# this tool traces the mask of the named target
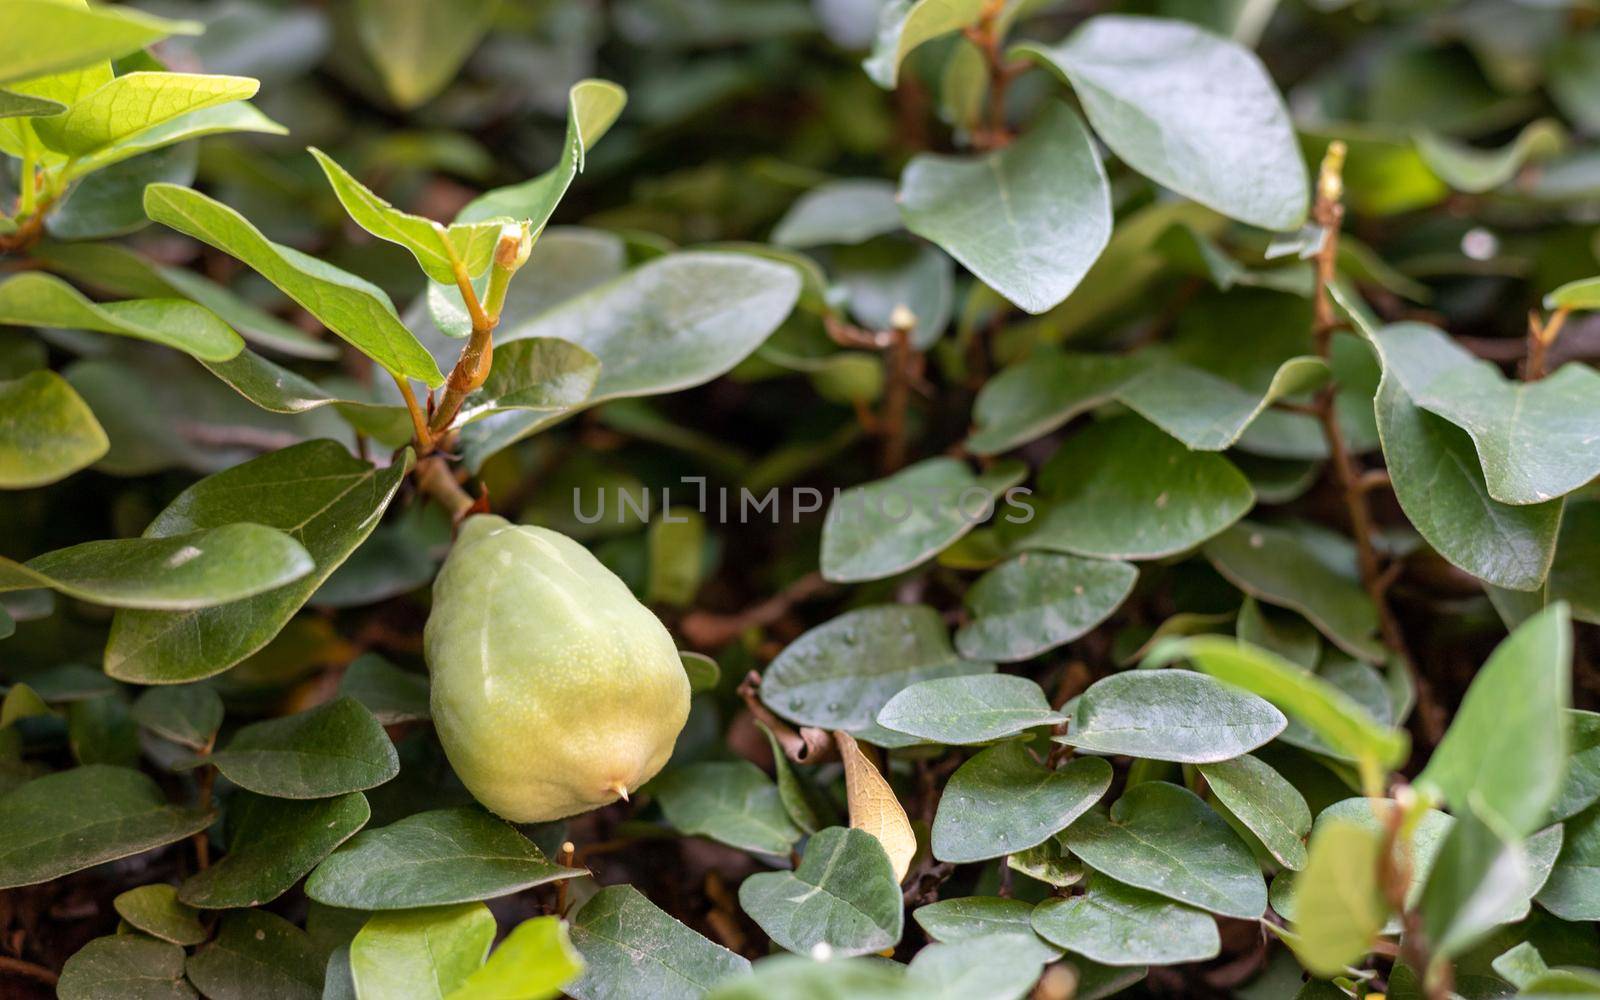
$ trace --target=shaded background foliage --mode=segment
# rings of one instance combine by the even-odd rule
[[[599,885],[631,884],[678,921],[750,958],[779,938],[740,888],[799,841],[793,801],[776,802],[785,768],[762,726],[865,730],[783,696],[784,655],[807,630],[875,603],[929,604],[931,622],[870,622],[865,635],[925,635],[931,659],[980,661],[999,660],[1044,688],[1036,726],[1095,717],[1076,696],[1138,657],[1155,633],[1223,631],[1313,665],[1385,723],[1410,728],[1417,774],[1491,652],[1549,597],[1572,604],[1572,706],[1597,708],[1594,619],[1600,615],[1592,435],[1547,445],[1579,480],[1540,554],[1485,544],[1483,527],[1446,512],[1426,528],[1401,489],[1371,488],[1376,547],[1393,569],[1387,596],[1420,682],[1358,662],[1384,659],[1375,612],[1354,580],[1344,495],[1286,409],[1271,410],[1224,459],[1175,447],[1156,399],[1102,371],[1106,391],[1062,394],[1057,347],[1103,355],[1171,342],[1176,357],[1258,395],[1313,322],[1310,262],[1269,252],[1269,235],[1182,200],[1105,154],[1116,224],[1109,248],[1064,304],[1033,316],[1005,304],[931,243],[906,236],[888,198],[913,156],[966,150],[985,119],[949,67],[966,41],[951,35],[914,50],[891,91],[861,70],[879,15],[867,0],[678,0],[140,4],[208,27],[156,48],[169,68],[259,77],[258,108],[291,129],[287,136],[214,136],[179,148],[150,180],[190,180],[269,235],[377,283],[421,329],[426,283],[406,252],[351,225],[305,146],[319,147],[394,205],[447,220],[479,192],[536,176],[563,153],[569,87],[586,76],[618,81],[631,95],[625,114],[591,150],[543,245],[556,299],[589,283],[557,256],[595,232],[618,271],[684,246],[741,241],[798,246],[820,262],[830,309],[803,306],[730,376],[670,396],[608,402],[489,458],[479,472],[495,511],[579,536],[663,616],[681,644],[718,660],[656,794],[528,833],[552,860],[570,840]],[[1193,21],[1256,49],[1287,100],[1310,171],[1331,138],[1346,141],[1344,270],[1380,322],[1425,321],[1514,376],[1526,353],[1528,316],[1554,288],[1600,273],[1600,34],[1590,5],[1170,1],[1139,4],[1032,3],[1012,37],[1054,43],[1093,14],[1113,11]],[[127,340],[0,328],[0,378],[49,363],[89,401],[113,445],[94,469],[44,489],[0,492],[0,554],[19,561],[91,539],[136,537],[185,486],[254,456],[315,438],[354,439],[333,406],[290,417],[260,412],[185,356]],[[423,811],[470,804],[429,731],[418,696],[428,584],[450,541],[449,521],[405,484],[384,523],[267,647],[209,682],[228,709],[222,735],[353,694],[393,737],[399,775],[366,789],[371,831]],[[936,561],[867,554],[863,573],[830,566],[822,511],[793,522],[581,523],[572,494],[646,488],[691,502],[681,476],[705,476],[710,487],[849,489],[882,476],[885,437],[904,437],[913,461],[967,448],[1003,492],[1010,452],[1039,473],[1029,483],[1063,507],[1030,542],[998,524],[938,543]],[[142,765],[179,802],[195,790],[177,739],[140,715],[135,689],[100,673],[111,611],[44,590],[0,594],[16,632],[0,642],[2,679],[25,683],[56,711],[17,724],[26,753],[0,758],[4,788],[77,764]],[[89,940],[117,930],[119,892],[192,874],[193,850],[181,845],[0,894],[0,953],[54,970]],[[1155,970],[1130,996],[1289,996],[1302,987],[1293,959],[1242,912],[1197,902],[1224,917],[1206,962]],[[54,238],[119,238],[162,264],[196,271],[324,342],[321,326],[237,262],[125,209],[91,212],[81,191],[55,221]],[[1014,545],[1078,582],[1084,556],[1137,560],[1139,580],[1094,579],[1104,610],[1085,609],[1070,642],[973,624],[1026,603],[1028,582],[982,577]],[[1090,817],[1066,839],[1083,864],[1061,856],[1006,866],[931,833],[940,860],[986,862],[948,871],[921,852],[908,900],[1008,893],[1031,903],[1095,866]],[[1152,540],[1126,541],[1140,469],[1121,493],[1071,506],[1072,483],[1109,456],[1157,454],[1194,464],[1187,537],[1157,517]],[[1463,996],[1511,995],[1517,980],[1488,972],[1489,959],[1534,938],[1551,964],[1598,965],[1590,898],[1570,925],[1543,910],[1458,959]],[[836,350],[821,314],[872,331],[889,327],[894,304],[910,305],[925,359],[900,436],[877,413],[891,353]],[[1349,766],[1328,766],[1319,734],[1290,731],[1261,756],[1288,777],[1313,814],[1360,791]],[[1352,449],[1380,468],[1379,427],[1367,415],[1380,367],[1353,337],[1332,356]],[[890,779],[924,842],[960,752],[898,755]],[[266,908],[312,931],[283,953],[315,967],[356,932],[296,887]],[[1387,337],[1384,365],[1432,415],[1489,398],[1477,390],[1425,400],[1440,345]],[[1242,814],[1216,758],[1174,756],[1170,740],[1117,772],[1117,787],[1200,769],[1215,797]],[[320,359],[302,345],[294,369],[362,392],[376,369],[352,350]],[[1576,311],[1550,349],[1547,368],[1600,355],[1600,318]],[[1045,71],[1011,81],[1008,122],[1024,126],[1066,91]],[[502,929],[575,900],[547,883],[490,901]],[[843,212],[805,215],[806,196],[843,177],[880,181]],[[803,770],[821,789],[816,827],[849,813],[836,761]],[[874,943],[906,960],[939,934],[924,920]],[[220,761],[232,825],[262,789]],[[736,690],[750,669],[767,670],[761,700]],[[750,807],[731,811],[694,797],[710,788]],[[90,288],[107,273],[52,265]],[[1589,415],[1600,405],[1591,388],[1567,399]],[[1167,904],[1174,939],[1194,910]],[[1304,828],[1265,850],[1303,851]],[[1139,417],[1085,418],[1103,406],[1131,408]],[[770,818],[776,833],[734,822],[739,814]]]

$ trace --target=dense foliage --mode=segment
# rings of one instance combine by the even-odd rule
[[[1075,998],[1600,997],[1600,488],[1600,11],[1591,0],[503,0],[0,0],[0,923],[0,996],[87,998]]]

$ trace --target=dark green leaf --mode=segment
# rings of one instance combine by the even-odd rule
[[[993,858],[1034,847],[1070,825],[1103,797],[1112,779],[1111,767],[1102,759],[1087,757],[1075,759],[1054,771],[1037,762],[1024,743],[1011,740],[982,751],[960,767],[949,780],[940,799],[932,830],[932,852],[940,860],[961,863]]]
[[[176,945],[198,945],[207,939],[207,932],[200,922],[198,912],[178,901],[176,888],[163,882],[138,887],[119,894],[113,901],[115,910],[121,918],[140,931]]]
[[[200,750],[210,745],[224,719],[224,705],[214,689],[204,684],[187,684],[146,689],[135,701],[131,710],[132,717],[140,725],[161,737],[194,750]]]
[[[809,956],[819,944],[838,956],[869,954],[894,945],[901,936],[904,915],[901,894],[885,851],[877,839],[862,830],[831,827],[811,838],[797,870],[750,875],[739,887],[739,900],[742,908],[776,944],[792,952]]]
[[[583,974],[564,989],[576,1000],[602,1000],[634,994],[667,1000],[696,1000],[721,982],[750,971],[749,961],[710,941],[662,911],[631,885],[616,885],[601,889],[572,917],[571,941],[584,958]]]
[[[361,832],[314,870],[306,883],[306,895],[327,905],[369,910],[405,909],[490,899],[563,878],[575,877],[585,872],[549,863],[537,847],[509,825],[474,807],[421,812],[388,826]]]
[[[1273,856],[1288,869],[1302,869],[1306,862],[1305,838],[1313,825],[1310,810],[1300,792],[1278,772],[1257,758],[1247,754],[1231,760],[1201,764],[1199,769],[1216,798],[1255,835]]]
[[[366,823],[371,813],[365,798],[358,792],[319,800],[287,801],[240,792],[229,798],[227,823],[229,832],[227,853],[209,867],[187,878],[178,890],[180,898],[189,905],[209,909],[258,906],[272,901],[289,889]]]
[[[427,677],[417,672],[401,669],[377,654],[366,653],[351,662],[340,681],[339,693],[361,703],[384,726],[430,718],[429,686]]]
[[[52,371],[40,369],[13,381],[0,381],[0,411],[8,415],[0,427],[0,489],[25,489],[51,484],[95,462],[109,450],[109,439],[89,407],[67,382]]]
[[[239,910],[224,914],[217,938],[190,957],[186,969],[189,978],[209,1000],[257,1000],[269,996],[277,1000],[321,1000],[324,960],[305,932],[275,914],[260,910]]]
[[[372,788],[393,778],[400,771],[397,752],[380,724],[358,701],[346,696],[298,714],[248,725],[239,730],[225,747],[208,758],[224,776],[240,786],[263,795],[294,799],[322,798]]]
[[[1044,938],[1070,951],[1111,966],[1182,963],[1208,960],[1218,955],[1221,945],[1215,920],[1206,913],[1169,901],[1157,895],[1101,877],[1095,877],[1084,894],[1067,899],[1050,899],[1032,913],[1032,927]]]
[[[828,244],[857,244],[877,236],[895,232],[903,227],[894,184],[874,179],[848,179],[828,182],[813,188],[797,199],[772,230],[771,241],[781,246],[805,248]]]
[[[1047,959],[1039,954],[1036,936],[1030,932],[1010,934],[999,934],[963,941],[931,944],[918,951],[909,964],[905,978],[907,983],[919,996],[951,1000],[999,1000],[1024,996],[1039,979]]]
[[[683,834],[705,836],[743,850],[779,856],[787,854],[802,833],[790,820],[779,797],[779,790],[758,767],[746,761],[702,763],[674,769],[655,782],[652,787],[667,822]]]
[[[1123,754],[1148,759],[1192,763],[1204,763],[1231,759],[1262,745],[1282,732],[1288,720],[1276,707],[1261,698],[1196,672],[1179,670],[1135,670],[1114,674],[1095,683],[1077,699],[1073,720],[1067,734],[1056,738],[1060,742],[1094,753]]]
[[[1128,563],[1039,552],[1021,554],[984,574],[968,591],[964,600],[974,618],[956,633],[956,647],[968,659],[991,659],[1007,662],[1028,659],[1081,637],[1109,617],[1131,593],[1139,572]]]
[[[57,988],[57,996],[62,1000],[194,1000],[198,995],[184,979],[184,951],[177,945],[131,933],[93,939],[65,962]]]
[[[1066,718],[1051,708],[1038,684],[1024,677],[998,674],[983,674],[927,680],[910,686],[897,693],[878,713],[879,726],[926,741],[951,745],[973,745],[996,741],[1038,726],[1053,726]]]

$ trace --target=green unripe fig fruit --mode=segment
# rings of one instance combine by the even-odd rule
[[[425,653],[430,672],[433,721],[450,763],[470,792],[494,813],[516,822],[550,821],[596,808],[626,796],[662,769],[687,718],[691,690],[674,642],[661,622],[583,546],[556,531],[512,524],[495,515],[480,515],[467,519],[433,587],[434,602],[425,630]]]

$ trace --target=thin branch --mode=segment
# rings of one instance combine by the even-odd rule
[[[889,359],[881,428],[882,438],[881,469],[886,474],[897,470],[905,463],[906,447],[906,417],[912,380],[918,375],[910,336],[916,322],[915,316],[905,306],[897,306],[891,317],[893,344]]]
[[[1528,319],[1527,354],[1523,375],[1524,381],[1537,381],[1545,376],[1549,349],[1556,341],[1571,311],[1567,306],[1556,310],[1547,321],[1542,321],[1537,311],[1530,311]]]
[[[58,980],[58,974],[49,969],[22,959],[5,956],[0,956],[0,973],[9,973],[36,981],[48,987],[56,987]]]
[[[430,431],[427,419],[419,405],[408,379],[396,375],[392,375],[403,397],[412,422],[418,456],[425,457],[434,449],[434,438]]]
[[[419,461],[414,473],[417,488],[440,503],[450,515],[453,523],[459,523],[475,508],[476,502],[462,487],[444,459],[438,455],[433,455]]]
[[[776,594],[739,612],[727,614],[704,611],[694,611],[685,616],[679,624],[679,631],[694,648],[709,650],[720,648],[747,631],[770,626],[789,613],[794,606],[830,590],[832,586],[816,571],[801,577]]]

